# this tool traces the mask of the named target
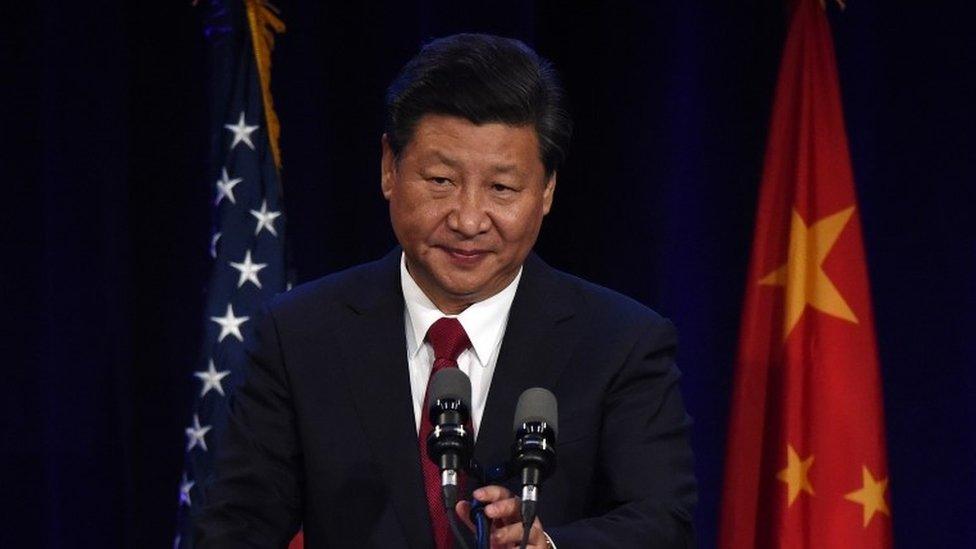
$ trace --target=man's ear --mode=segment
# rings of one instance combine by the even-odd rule
[[[391,196],[395,178],[396,160],[390,145],[388,135],[384,133],[381,139],[382,152],[381,163],[381,189],[384,197],[389,200]]]
[[[548,178],[545,185],[543,196],[543,215],[547,215],[551,209],[557,180],[557,173],[554,171]]]

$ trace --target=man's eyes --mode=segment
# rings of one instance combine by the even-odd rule
[[[440,187],[448,186],[453,184],[453,180],[449,177],[431,176],[424,178],[434,185]],[[512,186],[502,183],[491,183],[489,188],[496,193],[506,193],[517,192],[518,189]]]

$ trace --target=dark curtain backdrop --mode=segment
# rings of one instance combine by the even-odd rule
[[[213,184],[206,175],[207,70],[199,16],[188,2],[104,2],[15,2],[6,9],[3,54],[6,59],[2,168],[8,180],[3,206],[3,334],[0,547],[170,547],[186,427],[198,381],[191,376],[203,324],[202,297],[209,266],[207,251]],[[570,3],[564,2],[280,2],[289,30],[275,52],[274,93],[283,128],[284,184],[293,262],[299,282],[377,257],[394,243],[378,184],[382,97],[386,84],[425,39],[461,31],[495,32],[520,38],[554,61],[565,79],[577,125],[576,138],[536,250],[551,264],[630,295],[674,319],[680,330],[685,399],[696,422],[693,438],[702,493],[697,522],[701,547],[715,545],[729,385],[770,102],[785,26],[785,9],[779,1]],[[967,10],[906,1],[878,3],[853,0],[845,13],[831,11],[874,297],[884,379],[895,537],[898,547],[976,547],[976,355],[976,238],[971,217],[976,179],[976,42]]]

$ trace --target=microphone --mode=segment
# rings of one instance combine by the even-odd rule
[[[469,464],[472,452],[472,434],[466,426],[470,417],[471,383],[467,375],[457,368],[445,368],[435,374],[429,382],[427,392],[429,407],[429,419],[434,426],[426,441],[429,458],[438,466],[441,472],[441,489],[442,499],[449,523],[458,544],[466,549],[467,545],[458,527],[455,515],[455,507],[458,497],[458,473]]]
[[[515,440],[512,451],[512,464],[520,474],[522,489],[522,499],[521,510],[523,529],[522,548],[526,548],[530,529],[535,519],[540,486],[556,467],[556,458],[555,445],[558,429],[558,417],[557,400],[553,393],[545,388],[529,388],[521,394],[516,406],[514,426]]]

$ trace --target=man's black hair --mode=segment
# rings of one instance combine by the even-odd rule
[[[420,118],[428,113],[461,117],[475,124],[498,122],[516,126],[531,125],[536,129],[540,145],[540,157],[548,176],[556,171],[565,159],[572,131],[572,122],[565,106],[564,92],[552,65],[519,40],[483,34],[458,34],[431,41],[407,64],[389,87],[386,97],[386,133],[393,153],[398,156],[409,141]]]

